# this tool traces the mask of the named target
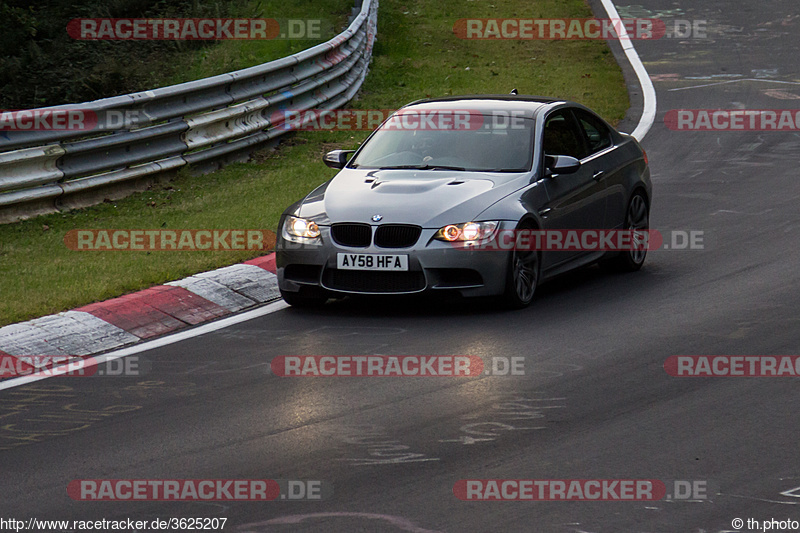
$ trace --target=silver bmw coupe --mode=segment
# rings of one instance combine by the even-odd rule
[[[451,97],[418,101],[401,108],[384,121],[356,151],[335,150],[323,156],[325,163],[341,172],[287,209],[280,219],[276,250],[277,273],[281,295],[292,306],[320,305],[330,298],[356,294],[403,294],[454,290],[465,296],[496,296],[512,309],[528,306],[539,283],[572,269],[598,262],[629,272],[640,269],[645,259],[647,246],[598,246],[592,238],[603,232],[648,230],[652,188],[646,153],[632,136],[618,132],[588,108],[569,101],[511,94]],[[561,239],[575,231],[573,246]],[[527,233],[545,239],[519,239]]]

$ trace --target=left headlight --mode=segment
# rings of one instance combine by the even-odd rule
[[[483,222],[470,222],[459,224],[448,225],[439,229],[434,236],[435,239],[447,242],[479,242],[484,241],[493,237],[499,225],[499,221],[485,221]]]
[[[282,234],[285,239],[296,242],[301,242],[306,243],[318,240],[320,236],[320,231],[318,225],[314,222],[308,219],[291,216],[287,216],[283,225]]]

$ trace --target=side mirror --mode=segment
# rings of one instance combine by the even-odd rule
[[[575,172],[579,169],[581,165],[580,161],[573,157],[564,155],[545,155],[545,165],[550,175],[559,174],[570,174]]]
[[[337,169],[342,169],[347,164],[348,160],[355,150],[333,150],[323,156],[323,162],[329,167]]]

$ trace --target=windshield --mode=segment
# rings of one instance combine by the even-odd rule
[[[511,172],[524,172],[530,170],[532,161],[533,119],[515,117],[513,121],[499,120],[497,116],[473,115],[466,127],[423,129],[412,122],[412,127],[391,118],[379,128],[350,163],[348,168],[387,169],[410,168],[428,170],[449,170]]]

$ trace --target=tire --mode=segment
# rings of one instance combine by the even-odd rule
[[[527,307],[533,300],[540,276],[540,253],[535,250],[513,250],[510,255],[506,275],[506,285],[502,300],[503,306],[509,309],[521,309]],[[532,230],[531,226],[521,226],[516,230]]]
[[[280,290],[281,296],[286,303],[293,307],[302,308],[309,308],[320,307],[328,300],[328,296],[320,291],[310,290],[306,287],[302,287],[300,291],[296,292],[291,292]]]
[[[627,207],[623,229],[628,230],[649,230],[649,207],[645,198],[641,192],[635,192],[631,198]],[[647,253],[647,248],[637,249],[632,249],[620,252],[618,256],[609,261],[606,265],[616,272],[631,272],[638,271],[643,266]]]

